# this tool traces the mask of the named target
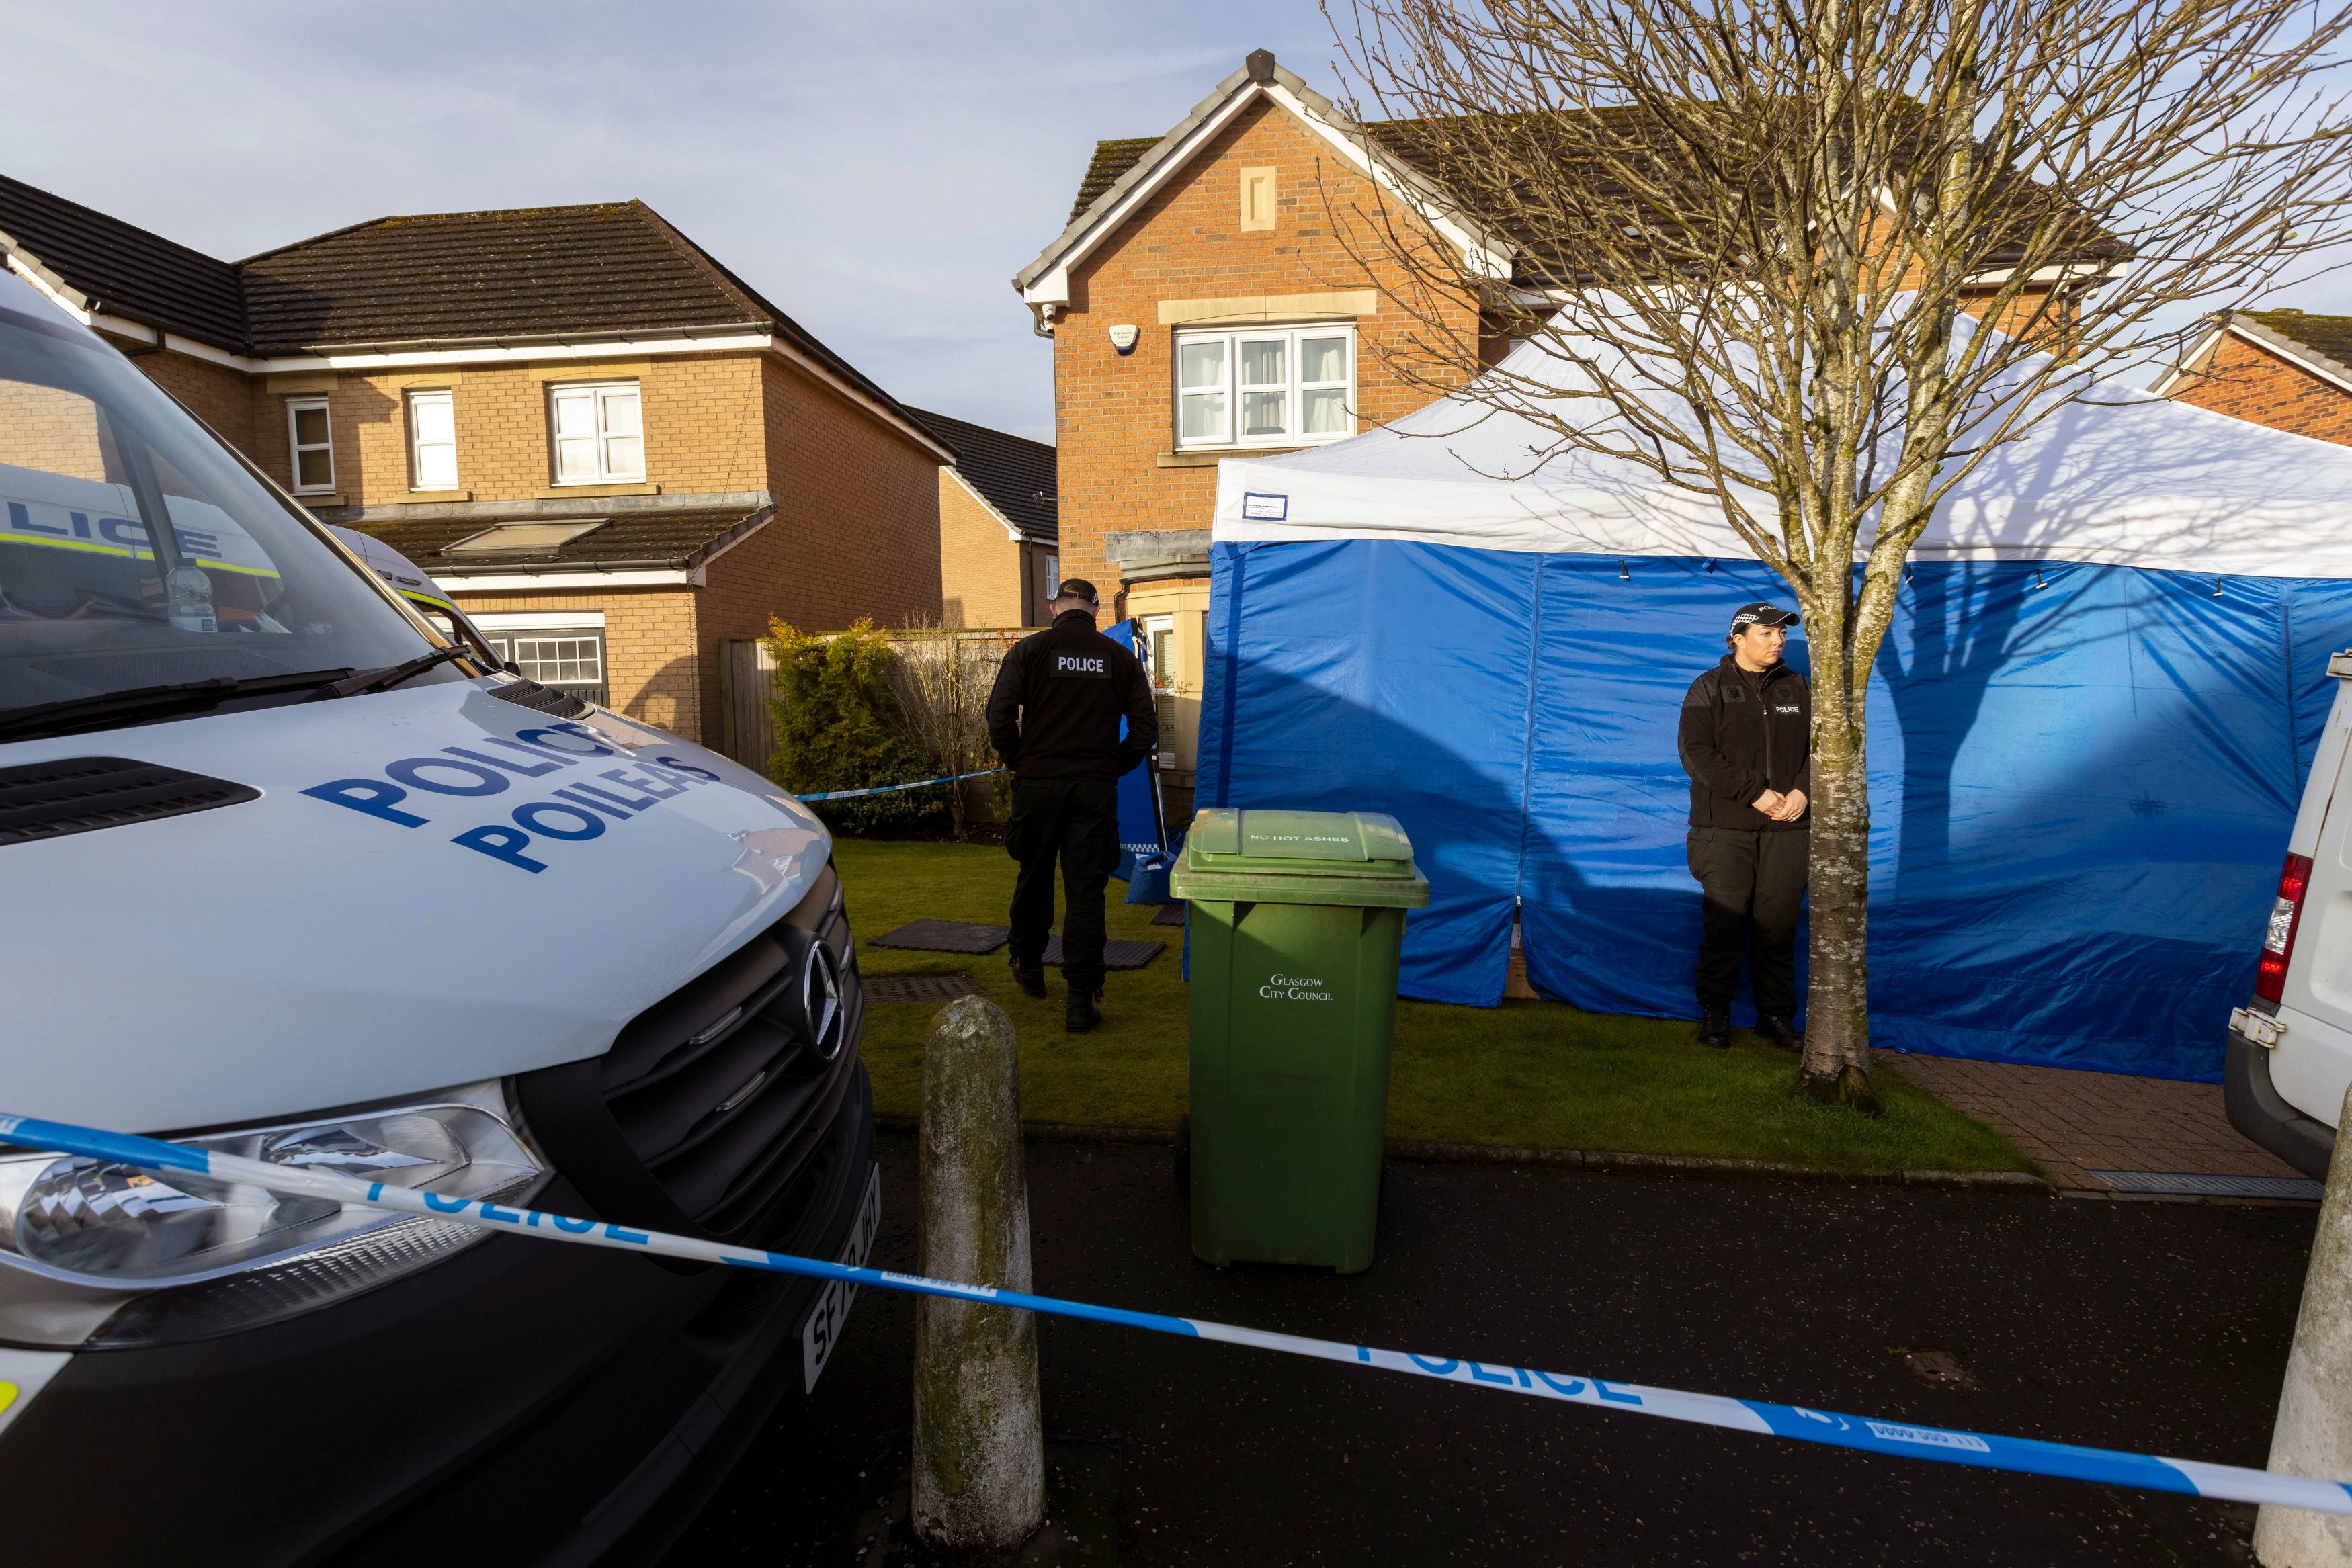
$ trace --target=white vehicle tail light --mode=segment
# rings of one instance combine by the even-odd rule
[[[2311,857],[2294,853],[2287,855],[2262,948],[2255,992],[2258,998],[2275,1003],[2282,999],[2286,972],[2299,923],[2302,905],[2314,866]]]

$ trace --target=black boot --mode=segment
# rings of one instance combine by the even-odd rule
[[[1760,1014],[1757,1028],[1779,1049],[1794,1053],[1804,1050],[1804,1036],[1794,1028],[1792,1019],[1782,1015]]]
[[[1100,993],[1095,990],[1074,988],[1070,990],[1066,1017],[1066,1031],[1075,1034],[1087,1032],[1101,1021],[1102,1015],[1097,1004]]]
[[[1010,957],[1011,967],[1015,980],[1024,993],[1032,998],[1042,998],[1047,995],[1046,984],[1042,964],[1024,965],[1016,955]]]
[[[1730,1044],[1728,1009],[1708,1008],[1704,1009],[1697,1038],[1701,1044],[1717,1049],[1728,1049]]]

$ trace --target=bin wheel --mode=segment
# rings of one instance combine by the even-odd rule
[[[1176,1188],[1181,1196],[1189,1198],[1192,1170],[1192,1128],[1189,1115],[1180,1116],[1176,1128],[1173,1158],[1173,1173]]]

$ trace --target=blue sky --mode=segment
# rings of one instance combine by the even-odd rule
[[[1094,141],[1165,131],[1254,47],[1265,47],[1315,85],[1338,93],[1328,26],[1310,0],[1101,5],[717,3],[340,5],[278,1],[45,5],[0,0],[12,59],[0,171],[228,259],[381,214],[642,198],[907,402],[1051,440],[1051,344],[1035,337],[1009,278],[1059,232]],[[2279,298],[2316,309],[2352,308],[2341,276]]]
[[[1328,27],[1311,4],[1082,5],[532,4],[358,6],[284,3],[0,5],[12,59],[0,171],[226,259],[384,214],[641,198],[907,402],[1051,440],[1051,355],[1008,280],[1059,232],[1095,140],[1162,132],[1258,46],[1325,87],[1332,83]]]

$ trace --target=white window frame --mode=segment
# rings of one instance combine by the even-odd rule
[[[1356,434],[1355,408],[1358,339],[1352,323],[1339,322],[1293,326],[1179,331],[1171,358],[1174,441],[1178,449],[1237,449],[1308,446],[1345,439]],[[1248,436],[1238,434],[1244,389],[1240,381],[1244,344],[1277,340],[1284,343],[1285,432],[1278,435]],[[1223,421],[1218,434],[1188,437],[1183,434],[1184,397],[1188,389],[1197,396],[1205,389],[1182,386],[1182,346],[1207,341],[1223,342]],[[1303,382],[1304,361],[1300,345],[1307,339],[1344,338],[1348,373],[1342,382]],[[1303,433],[1306,392],[1341,390],[1345,414],[1342,430],[1311,434]],[[1270,391],[1276,382],[1247,390]]]
[[[408,391],[405,395],[412,471],[412,491],[436,492],[457,488],[459,484],[454,423],[454,392],[448,389],[419,389]],[[425,455],[428,444],[424,438],[417,416],[419,409],[432,404],[448,410],[450,434],[446,444],[449,453],[449,473],[446,483],[426,483]],[[428,444],[437,446],[445,444],[436,442]]]
[[[646,476],[643,394],[638,380],[551,383],[547,388],[547,413],[551,479],[554,486],[645,482]],[[567,400],[585,400],[592,409],[594,474],[564,474],[560,405]],[[611,442],[616,439],[629,439],[629,435],[613,431],[609,410],[614,397],[625,395],[636,403],[635,440],[638,443],[638,463],[634,472],[614,468],[608,460]]]
[[[519,662],[518,646],[530,643],[533,650],[531,667],[523,672],[527,677],[563,689],[575,690],[604,706],[609,706],[611,674],[609,647],[601,612],[590,614],[493,615],[477,619],[478,627],[501,661]],[[593,680],[560,677],[553,682],[543,679],[546,671],[538,653],[551,644],[565,645],[573,652],[569,663],[582,663],[578,651],[587,649],[598,673]]]
[[[325,495],[335,491],[335,467],[329,400],[323,396],[289,398],[286,403],[289,453],[289,471],[291,493],[298,495]],[[314,411],[320,413],[328,429],[326,441],[304,444],[299,435],[299,413]],[[306,453],[325,452],[328,475],[324,483],[303,484],[301,477],[301,457]]]

